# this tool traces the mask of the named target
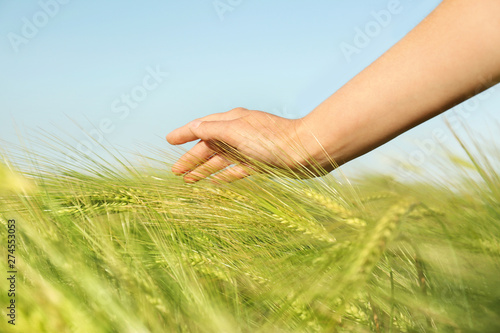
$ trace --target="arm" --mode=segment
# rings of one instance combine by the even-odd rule
[[[303,118],[298,120],[289,120],[258,111],[250,111],[240,108],[224,113],[211,115],[192,122],[170,133],[166,139],[172,144],[180,144],[198,139],[202,140],[173,166],[174,173],[185,175],[186,181],[195,181],[221,170],[231,164],[228,158],[214,147],[213,142],[224,142],[243,154],[278,167],[294,168],[296,164],[309,165],[309,159],[314,159],[328,171],[332,169],[331,158],[341,165],[379,146],[411,128],[467,99],[500,81],[500,0],[444,0],[427,18],[387,52]],[[250,171],[241,164],[218,174],[219,178],[229,181],[247,176]],[[290,142],[298,142],[308,153],[308,158],[291,148]],[[286,155],[289,159],[279,158]]]
[[[307,130],[314,133],[330,155],[340,164],[359,156],[384,143],[411,128],[469,98],[500,81],[500,1],[496,0],[471,1],[467,0],[445,0],[441,5],[403,39],[304,118]],[[324,126],[325,122],[331,126]]]

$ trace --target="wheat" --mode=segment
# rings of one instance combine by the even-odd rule
[[[488,167],[480,172],[489,183],[476,177],[455,180],[453,192],[437,184],[392,184],[390,193],[379,178],[366,178],[348,188],[328,179],[298,180],[276,178],[276,172],[268,176],[254,176],[235,184],[215,185],[203,181],[194,185],[185,185],[165,170],[164,155],[160,153],[158,165],[137,169],[124,163],[120,169],[89,159],[82,161],[85,170],[38,156],[32,173],[11,172],[16,169],[4,161],[0,206],[0,223],[5,231],[10,218],[18,222],[15,257],[18,264],[19,301],[17,305],[20,332],[109,332],[113,331],[134,332],[279,332],[460,331],[483,332],[500,330],[499,290],[500,198],[497,190],[498,168]],[[19,191],[24,180],[33,186],[29,191]],[[9,331],[5,320],[0,322],[0,331]],[[0,298],[1,304],[9,304],[6,292]],[[6,259],[8,253],[5,245],[0,251]]]

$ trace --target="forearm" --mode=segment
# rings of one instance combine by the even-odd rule
[[[339,163],[346,162],[388,141],[407,130],[467,99],[499,81],[500,77],[500,1],[496,0],[471,1],[467,0],[446,0],[411,32],[381,57],[326,100],[303,119],[304,130],[313,134],[331,156]]]

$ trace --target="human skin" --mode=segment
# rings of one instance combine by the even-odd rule
[[[327,172],[383,144],[404,132],[479,93],[500,81],[500,0],[444,0],[429,16],[383,55],[328,98],[302,119],[287,119],[260,111],[254,111],[238,108],[197,119],[169,133],[166,140],[171,144],[177,145],[196,140],[201,140],[172,166],[172,171],[178,175],[183,175],[186,182],[194,182],[212,175],[211,179],[220,182],[229,182],[245,177],[257,170],[250,159],[282,169],[297,170],[310,169],[310,174],[299,171],[307,176],[321,175],[314,166],[318,164]],[[223,142],[234,151],[251,158],[240,159],[218,148],[216,142]]]

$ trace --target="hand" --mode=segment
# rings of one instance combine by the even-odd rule
[[[325,157],[320,145],[316,142],[311,134],[305,136],[301,119],[293,120],[284,118],[260,111],[254,111],[241,108],[237,108],[227,112],[214,114],[195,120],[169,133],[166,140],[171,144],[177,145],[196,140],[200,140],[194,147],[185,154],[173,165],[172,170],[176,175],[184,175],[185,182],[195,182],[215,174],[212,179],[217,182],[230,182],[267,169],[265,166],[270,166],[284,170],[295,176],[308,177],[323,175],[334,168],[330,160]],[[323,162],[318,164],[319,156]]]

